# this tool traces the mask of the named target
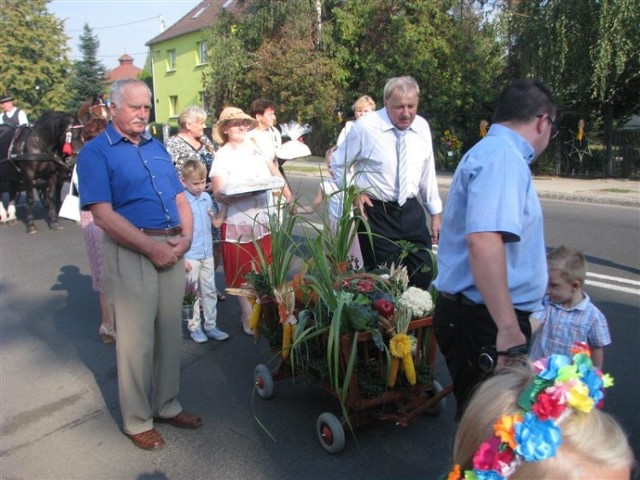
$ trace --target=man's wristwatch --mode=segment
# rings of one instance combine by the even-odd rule
[[[498,356],[506,356],[510,358],[516,358],[526,356],[529,352],[528,344],[521,344],[510,348],[505,351],[497,351],[495,346],[486,346],[482,348],[478,361],[479,369],[486,373],[490,372],[496,367]]]

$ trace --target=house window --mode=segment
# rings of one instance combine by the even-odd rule
[[[171,49],[167,51],[167,69],[168,71],[172,71],[176,70],[176,53],[175,49]]]
[[[174,117],[178,116],[178,97],[174,95],[170,96],[169,97],[169,113],[170,117]]]
[[[198,42],[197,56],[197,64],[199,65],[206,64],[207,62],[207,46],[206,42]]]

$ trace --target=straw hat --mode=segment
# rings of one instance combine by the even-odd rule
[[[236,120],[242,120],[252,128],[256,127],[258,123],[257,120],[243,112],[240,108],[232,107],[226,107],[221,113],[219,119],[214,126],[212,134],[214,140],[217,144],[222,145],[226,142],[226,135],[223,134],[222,127],[228,122]]]

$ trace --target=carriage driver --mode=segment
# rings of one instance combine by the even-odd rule
[[[0,98],[0,105],[4,112],[0,117],[0,124],[12,125],[16,127],[22,125],[28,125],[28,119],[26,113],[21,109],[15,106],[13,102],[13,96],[4,94]]]
[[[154,423],[167,423],[180,428],[198,428],[202,423],[200,416],[184,411],[178,399],[180,374],[181,332],[181,308],[185,284],[183,255],[190,248],[193,229],[193,220],[189,203],[167,150],[146,131],[151,107],[151,92],[144,82],[133,79],[122,79],[112,83],[110,109],[112,121],[103,132],[84,146],[78,158],[78,170],[81,207],[90,210],[96,223],[105,233],[103,241],[103,289],[112,310],[118,337],[116,344],[119,396],[124,432],[138,448],[155,449],[164,446],[164,438],[154,427]]]

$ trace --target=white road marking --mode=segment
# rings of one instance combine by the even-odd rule
[[[640,286],[640,281],[639,281],[606,275],[593,273],[591,272],[587,272],[587,277],[593,277],[602,280],[607,280],[619,283],[628,284],[633,285]]]

